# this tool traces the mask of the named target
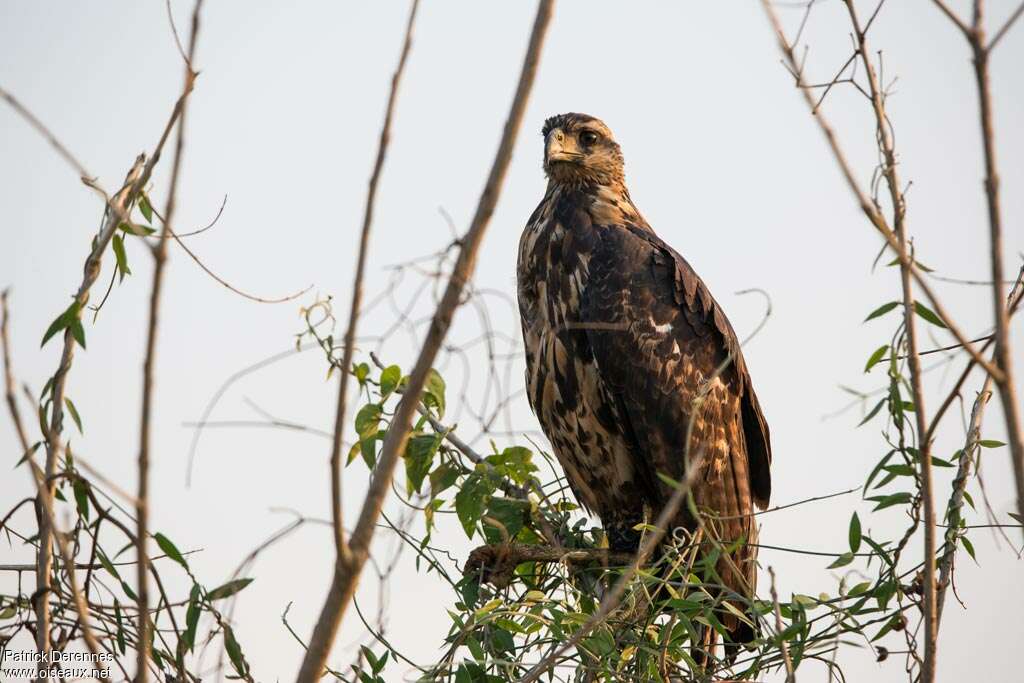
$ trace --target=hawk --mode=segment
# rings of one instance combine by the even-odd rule
[[[636,208],[625,185],[623,155],[606,124],[592,116],[570,112],[547,119],[542,129],[547,190],[523,231],[518,250],[517,287],[526,357],[526,379],[529,401],[579,503],[600,518],[612,550],[634,551],[641,537],[635,526],[657,516],[674,491],[658,474],[682,481],[687,469],[686,457],[698,458],[690,490],[697,506],[717,517],[716,530],[724,545],[738,544],[731,561],[721,560],[717,567],[726,590],[752,597],[756,578],[756,532],[752,512],[767,507],[771,493],[769,429],[755,393],[734,330],[718,303],[687,261],[657,235]],[[727,613],[723,621],[736,642],[753,638],[750,628]],[[698,524],[685,504],[671,525],[695,532]]]

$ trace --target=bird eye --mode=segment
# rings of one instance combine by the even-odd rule
[[[599,136],[596,132],[589,130],[585,130],[580,133],[579,140],[584,146],[588,146],[592,145],[597,142]]]

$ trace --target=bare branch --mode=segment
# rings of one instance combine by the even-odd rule
[[[363,286],[370,233],[372,225],[378,184],[388,149],[393,115],[399,87],[411,46],[415,19],[420,0],[413,0],[409,13],[402,48],[397,66],[393,75],[383,124],[381,130],[376,158],[369,182],[361,231],[348,325],[345,332],[334,427],[330,459],[331,481],[331,503],[336,561],[339,565],[350,561],[348,548],[345,540],[342,509],[342,446],[347,409],[348,372],[352,364],[356,334],[363,297]]]
[[[853,1],[845,0],[850,20],[853,25],[858,54],[866,72],[871,101],[876,121],[877,142],[883,157],[882,171],[889,191],[893,214],[893,224],[900,255],[900,276],[909,368],[917,433],[922,438],[917,445],[920,464],[921,490],[921,504],[924,510],[924,549],[923,617],[925,633],[925,654],[921,678],[922,683],[931,683],[935,680],[937,627],[935,581],[935,515],[930,441],[924,438],[928,433],[918,341],[912,274],[913,257],[908,247],[905,216],[906,206],[899,179],[894,141],[885,108],[884,96],[872,63],[867,42],[866,29],[862,29]]]
[[[0,96],[7,101],[10,106],[44,137],[65,161],[74,168],[83,181],[93,178],[84,166],[50,130],[31,112],[22,105],[11,93],[0,87]]]
[[[969,27],[965,24],[947,4],[944,0],[932,0],[935,4],[947,17],[965,36],[969,35],[970,31]]]
[[[992,286],[992,300],[995,322],[995,340],[994,360],[1001,373],[993,376],[1000,394],[1016,488],[1018,513],[1024,517],[1024,429],[1013,368],[1009,324],[1009,312],[1004,303],[1003,284],[1003,236],[999,178],[997,167],[992,102],[989,75],[989,52],[985,45],[985,34],[983,26],[983,2],[975,0],[974,26],[968,37],[974,56],[973,62],[978,96],[980,126],[984,153],[985,191],[987,203],[990,240],[990,259]],[[1018,9],[1011,23],[1022,10]]]
[[[458,258],[442,299],[435,312],[432,323],[382,446],[380,457],[361,512],[350,541],[351,561],[343,565],[338,564],[325,602],[312,636],[297,679],[301,683],[314,683],[323,672],[330,648],[347,606],[355,590],[395,469],[409,435],[413,416],[428,375],[460,301],[463,290],[473,273],[477,252],[497,202],[536,73],[542,47],[553,9],[554,0],[540,0],[518,85],[495,159],[471,225],[462,242]]]
[[[995,34],[985,49],[989,54],[993,50],[998,43],[1014,24],[1024,13],[1024,2],[1022,2],[1015,10],[1003,25]]]
[[[20,414],[17,404],[15,382],[10,357],[8,290],[5,289],[0,296],[0,335],[0,345],[2,345],[2,353],[4,369],[5,395],[10,415],[23,453],[27,453],[29,449],[29,441]]]
[[[855,196],[862,211],[899,260],[909,266],[914,280],[950,331],[976,363],[998,379],[1001,371],[980,353],[957,326],[923,275],[916,262],[900,249],[899,240],[883,216],[862,188],[846,158],[834,130],[822,113],[818,110],[809,86],[796,74],[796,84],[828,144],[850,190]],[[791,73],[798,74],[796,57],[792,46],[787,39],[770,0],[762,0],[762,4],[776,35],[780,49]]]
[[[135,683],[146,683],[149,671],[147,664],[150,656],[149,593],[148,575],[149,565],[146,544],[149,538],[148,519],[149,472],[152,406],[154,397],[154,369],[156,358],[156,341],[159,324],[159,311],[168,241],[175,210],[177,190],[184,148],[187,100],[180,99],[179,115],[176,142],[161,238],[154,249],[154,268],[150,297],[145,358],[143,372],[142,403],[140,422],[140,442],[138,456],[138,489],[135,503],[137,530],[136,537],[138,626],[137,664]],[[191,31],[182,92],[182,98],[192,91],[196,76],[192,66],[200,24],[199,18],[203,0],[196,0],[192,15]]]

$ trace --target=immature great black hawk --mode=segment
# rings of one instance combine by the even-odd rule
[[[717,568],[727,589],[750,597],[756,580],[756,536],[753,507],[766,508],[771,491],[769,433],[733,328],[710,292],[685,259],[655,234],[632,202],[624,180],[623,155],[605,123],[585,114],[569,113],[548,118],[543,127],[545,172],[548,179],[547,192],[527,223],[519,245],[517,274],[529,400],[580,504],[600,517],[612,550],[635,551],[640,535],[633,527],[655,518],[674,491],[657,473],[679,480],[685,476],[687,452],[700,464],[690,489],[696,504],[720,518],[716,525],[723,544],[744,540],[733,556],[733,563],[720,562]],[[750,639],[751,631],[735,618],[723,619],[736,641]],[[671,526],[694,531],[698,524],[684,505]]]

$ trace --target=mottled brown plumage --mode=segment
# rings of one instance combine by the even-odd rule
[[[634,550],[639,537],[633,526],[656,515],[673,491],[657,474],[680,480],[686,471],[685,454],[699,455],[700,468],[691,489],[697,505],[722,518],[718,524],[721,540],[756,542],[753,508],[767,506],[771,490],[769,433],[735,334],[724,313],[686,260],[657,236],[633,204],[625,185],[622,153],[605,124],[582,113],[548,118],[543,130],[548,188],[521,236],[518,259],[518,294],[526,353],[528,398],[579,502],[601,518],[613,549]],[[751,596],[756,578],[756,548],[742,544],[731,562],[719,562],[719,571],[728,589]],[[674,523],[693,531],[697,525],[688,511],[681,512]]]

